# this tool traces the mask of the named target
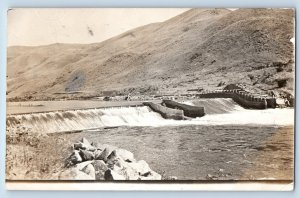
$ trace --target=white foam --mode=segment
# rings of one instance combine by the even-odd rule
[[[197,124],[210,125],[232,125],[230,124],[239,125],[282,125],[286,126],[295,124],[294,123],[294,109],[268,109],[264,110],[246,110],[236,111],[224,114],[219,114],[207,115],[203,117],[199,118],[196,118],[197,122]]]
[[[180,103],[193,106],[195,106],[192,101],[184,101]]]
[[[111,108],[103,109],[81,110],[59,112],[41,113],[21,115],[14,116],[16,119],[20,120],[23,126],[31,128],[35,131],[40,132],[56,132],[88,129],[105,127],[124,126],[148,126],[157,127],[161,126],[190,125],[275,125],[275,126],[279,125],[286,126],[294,124],[294,109],[277,109],[255,110],[238,109],[234,111],[226,112],[228,113],[206,115],[202,117],[189,120],[172,120],[163,119],[160,114],[152,111],[147,107],[126,107],[122,108]],[[14,127],[13,123],[9,121],[10,127]]]
[[[59,112],[37,113],[20,115],[12,116],[17,120],[21,121],[21,125],[32,129],[37,132],[55,132],[88,129],[103,127],[124,126],[160,126],[165,120],[158,113],[151,111],[148,107],[144,106],[145,107],[134,107],[114,108],[98,109],[80,110],[76,110]],[[10,127],[14,127],[16,124],[8,119],[8,123],[10,123]]]

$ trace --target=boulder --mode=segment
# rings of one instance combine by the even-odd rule
[[[95,159],[94,158],[94,154],[92,152],[84,150],[79,150],[79,153],[82,159],[82,161],[87,161]]]
[[[98,150],[103,150],[102,144],[96,142],[92,142],[91,145],[92,146],[96,148]]]
[[[74,150],[70,156],[69,159],[71,163],[76,164],[82,162],[82,159],[79,153],[79,151],[75,150]]]
[[[96,158],[94,159],[99,160],[104,160],[102,161],[106,162],[108,157],[111,153],[113,150],[109,147],[108,147],[104,149],[100,155]]]
[[[109,169],[105,172],[104,176],[105,180],[126,180],[126,178],[124,176],[120,175],[116,172],[112,170]]]
[[[138,175],[143,175],[147,173],[148,172],[152,171],[149,166],[144,160],[139,160],[141,161],[130,163],[128,163],[126,164],[135,170],[140,174]]]
[[[82,172],[86,173],[87,175],[91,176],[91,179],[92,177],[94,181],[96,178],[95,169],[93,165],[91,164],[89,164],[83,168]]]
[[[95,160],[99,160],[101,155],[103,151],[99,149],[97,149],[94,153]]]
[[[129,162],[135,162],[135,161],[134,157],[132,153],[126,150],[122,149],[115,149],[117,150],[113,150],[109,156],[107,158],[107,164],[112,165],[113,165],[118,162],[120,162],[120,160],[126,162],[124,161]]]
[[[115,166],[114,167],[114,172],[115,170],[118,174],[123,176],[127,180],[138,180],[140,176],[138,172],[134,169],[131,167],[127,166],[123,166],[122,168]]]
[[[61,180],[94,180],[91,176],[75,168],[71,168],[69,169],[68,169],[62,172],[58,175],[58,179]]]
[[[135,161],[133,153],[131,153],[131,152],[124,149],[116,149],[116,155],[120,157],[125,161],[129,162],[133,162]]]
[[[95,176],[96,178],[94,179],[99,180],[105,180],[104,176],[106,171],[108,170],[108,168],[104,161],[102,160],[96,160],[91,164],[93,164],[95,171]]]
[[[96,148],[90,145],[80,142],[76,143],[73,145],[73,146],[75,150],[82,150],[95,151],[96,149]]]
[[[81,150],[86,150],[87,149],[87,145],[86,145],[81,142],[77,142],[79,143],[74,143],[73,146],[74,149],[76,150],[83,149]]]
[[[90,142],[85,138],[82,138],[81,142],[86,145],[91,146]]]
[[[149,171],[145,173],[140,176],[147,177],[152,175],[152,173],[153,172]]]
[[[119,159],[119,157],[117,155],[116,150],[113,150],[109,155],[107,158],[107,163],[110,161],[115,161]]]
[[[129,151],[104,144],[90,143],[87,139],[83,138],[80,142],[74,144],[73,148],[75,149],[71,155],[67,160],[67,164],[70,168],[60,173],[54,174],[52,175],[56,178],[63,180],[161,180],[161,175],[151,170],[148,164],[144,160],[136,161],[133,154]]]
[[[112,163],[109,162],[108,165],[112,165],[110,166],[112,167],[120,168],[127,167],[125,160],[124,162],[123,159],[119,158]]]
[[[125,173],[125,178],[128,180],[138,180],[139,178],[140,177],[138,172],[132,168],[131,167],[127,167]]]
[[[95,147],[91,146],[92,147],[88,147],[87,150],[93,152],[97,150]]]
[[[127,180],[137,180],[139,177],[139,173],[133,168],[128,165],[129,163],[124,161],[122,158],[117,158],[113,165],[110,166],[112,167],[111,169],[120,175],[122,175]]]
[[[171,176],[167,179],[170,180],[177,180],[179,179],[175,176]]]
[[[74,144],[73,147],[75,150],[81,150],[79,149],[83,150],[94,151],[97,149],[85,138],[82,138],[82,140],[81,141]]]
[[[116,154],[116,150],[115,150],[113,151],[112,151],[110,155],[107,158],[107,159],[106,163],[109,168],[113,168],[115,164],[116,165],[120,167],[122,167],[122,164],[126,162]]]
[[[87,161],[80,163],[76,164],[75,168],[81,171],[88,165],[94,162],[92,161]]]
[[[145,176],[140,176],[140,180],[161,180],[162,178],[163,177],[159,174],[153,171],[149,171],[151,172],[146,172],[148,173],[143,175]]]

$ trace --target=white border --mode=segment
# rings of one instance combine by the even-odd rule
[[[16,182],[6,182],[6,189],[9,190],[64,190],[81,191],[81,190],[88,191],[128,191],[292,191],[294,188],[294,184],[293,182],[285,184],[267,183],[228,183],[223,183],[205,184],[201,183],[197,184],[161,184],[145,183],[141,184],[133,183],[97,183],[93,182],[75,183],[66,182],[52,183],[48,183]]]

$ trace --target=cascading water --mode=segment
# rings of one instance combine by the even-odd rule
[[[164,119],[159,113],[153,112],[148,106],[134,107],[121,107],[93,109],[79,110],[57,111],[43,113],[21,114],[7,116],[7,128],[14,127],[20,125],[29,128],[36,132],[47,133],[70,131],[79,130],[100,128],[104,127],[125,126],[158,126],[181,125],[188,125],[192,124],[199,125],[245,125],[249,124],[260,125],[293,125],[294,119],[294,109],[277,109],[255,110],[244,109],[238,105],[231,99],[202,99],[195,101],[183,102],[191,105],[204,106],[206,115],[200,118],[196,118],[191,120],[178,120]]]
[[[194,105],[204,107],[205,109],[205,113],[208,114],[220,114],[243,110],[244,108],[240,106],[230,98],[216,98],[214,99],[198,99],[194,101],[189,101],[186,104]]]
[[[153,123],[159,123],[165,121],[158,113],[151,111],[148,107],[144,106],[145,107],[128,107],[114,108],[98,109],[78,110],[55,112],[40,113],[17,115],[11,116],[7,118],[7,127],[15,127],[19,123],[26,127],[30,128],[38,132],[46,132],[46,133],[67,131],[88,129],[104,127],[123,126],[153,126]]]

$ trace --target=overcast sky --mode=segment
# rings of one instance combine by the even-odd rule
[[[50,9],[46,8],[38,9],[28,9],[20,8],[11,10],[8,13],[8,46],[19,45],[31,46],[51,44],[54,43],[91,43],[100,42],[133,28],[155,22],[161,22],[180,14],[189,9],[183,8],[144,8],[140,9],[136,8],[125,9],[125,8],[76,9]]]

